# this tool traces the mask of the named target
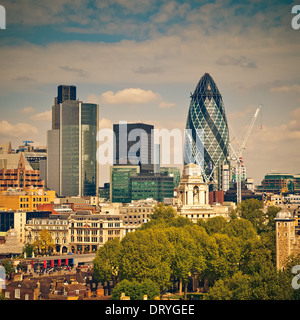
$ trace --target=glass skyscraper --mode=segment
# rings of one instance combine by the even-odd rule
[[[52,130],[48,131],[47,144],[48,144],[47,183],[47,187],[56,191],[59,196],[93,196],[97,194],[98,174],[96,155],[97,151],[97,135],[99,123],[98,119],[99,115],[99,106],[96,104],[85,103],[75,100],[67,100],[53,106],[53,125]]]
[[[199,81],[191,98],[186,125],[186,131],[184,149],[184,164],[195,163],[201,167],[203,172],[206,177],[212,176],[216,182],[215,188],[222,189],[222,166],[229,164],[229,134],[228,127],[223,100],[216,84],[209,74],[205,73],[203,77]]]

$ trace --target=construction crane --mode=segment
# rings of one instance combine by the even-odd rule
[[[24,141],[22,142],[26,145],[24,146],[28,146],[28,143],[34,143],[34,141]]]
[[[246,148],[246,145],[252,130],[255,122],[262,107],[262,105],[259,105],[252,119],[246,134],[243,141],[241,145],[238,149],[237,154],[230,143],[230,146],[232,151],[235,157],[231,157],[231,160],[235,162],[236,179],[237,191],[237,203],[241,203],[242,199],[241,188],[241,176],[242,174],[241,169],[243,161],[242,157],[244,152]]]

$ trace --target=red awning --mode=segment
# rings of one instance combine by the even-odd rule
[[[46,260],[44,260],[44,268],[46,268],[46,264],[47,264]]]
[[[68,259],[65,260],[65,265],[68,265]]]
[[[61,266],[61,259],[58,259],[58,266]]]

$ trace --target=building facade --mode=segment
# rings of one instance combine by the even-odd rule
[[[149,174],[142,173],[131,177],[131,200],[145,200],[148,198],[152,198],[157,201],[163,202],[165,198],[173,198],[174,194],[174,180],[173,176],[169,176],[165,174],[158,173],[158,174],[151,173]]]
[[[46,182],[40,179],[40,170],[34,170],[29,163],[22,153],[17,154],[0,154],[0,191],[4,191],[10,188],[27,188],[32,187],[43,188]]]
[[[157,151],[154,147],[154,136],[153,134],[154,126],[152,125],[141,123],[131,123],[123,122],[125,123],[113,124],[113,130],[115,137],[116,142],[114,148],[114,164],[117,165],[131,165],[129,166],[140,165],[140,173],[153,173],[155,169],[154,166],[154,159],[156,159],[156,153]]]
[[[222,164],[229,164],[228,158],[229,156],[229,134],[227,120],[223,100],[217,86],[211,76],[206,72],[198,83],[192,95],[186,123],[186,132],[184,148],[184,164],[194,163],[200,166],[203,174],[208,180],[211,175],[216,183],[214,185],[217,190],[223,190]]]
[[[132,201],[132,203],[124,204],[120,207],[120,214],[122,215],[124,234],[134,231],[145,223],[147,223],[151,218],[154,208],[157,203],[158,202],[152,199],[145,200]]]
[[[48,153],[47,166],[47,187],[56,191],[59,196],[95,196],[98,191],[98,169],[96,156],[97,150],[97,135],[99,128],[99,106],[96,104],[83,103],[82,101],[67,100],[53,106],[52,130],[48,131],[47,138]]]
[[[200,219],[206,219],[221,215],[227,219],[228,219],[229,215],[229,207],[224,207],[219,205],[213,206],[209,204],[209,190],[208,185],[203,179],[201,172],[201,167],[195,164],[191,163],[192,164],[185,165],[183,171],[179,185],[177,189],[175,189],[175,196],[173,202],[173,206],[177,208],[178,215],[191,219],[193,222],[197,222]]]
[[[16,211],[14,210],[29,211],[36,211],[39,204],[45,204],[49,203],[54,202],[55,196],[55,191],[51,190],[47,190],[43,188],[31,188],[27,190],[23,190],[18,188],[14,189],[10,189],[7,191],[0,191],[0,209],[7,211],[11,210]]]
[[[110,166],[110,201],[115,202],[126,203],[131,202],[131,187],[132,189],[131,178],[136,175],[141,171],[139,166],[120,165],[120,166]]]
[[[293,215],[285,206],[281,211],[279,211],[275,219],[276,233],[276,265],[279,270],[284,269],[288,258],[292,255],[296,255],[300,254],[300,231],[297,219]]]

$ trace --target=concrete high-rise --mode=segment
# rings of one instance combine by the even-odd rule
[[[52,130],[48,131],[47,140],[48,149],[47,168],[47,187],[55,191],[59,196],[92,196],[96,195],[98,188],[98,169],[96,156],[97,148],[97,133],[99,129],[99,106],[96,104],[85,103],[77,100],[66,100],[53,106]]]
[[[211,76],[207,72],[199,81],[191,98],[186,125],[186,134],[184,148],[184,164],[194,163],[200,166],[204,176],[213,178],[215,182],[215,189],[223,189],[223,172],[222,167],[229,164],[229,134],[228,127],[223,100],[217,86]]]

